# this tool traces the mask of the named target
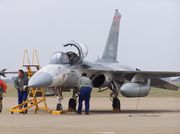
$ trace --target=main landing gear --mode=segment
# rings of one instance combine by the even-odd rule
[[[110,94],[110,99],[112,102],[113,111],[116,112],[121,112],[121,107],[120,100],[118,98],[119,92],[118,88],[119,89],[116,82],[112,81],[110,85],[110,88],[112,92]]]

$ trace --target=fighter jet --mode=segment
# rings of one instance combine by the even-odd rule
[[[94,88],[98,88],[102,91],[107,89],[111,90],[110,97],[112,98],[113,108],[115,110],[120,110],[120,100],[118,99],[119,93],[126,97],[144,97],[148,95],[150,91],[151,87],[155,87],[172,90],[177,90],[180,88],[176,86],[161,79],[167,77],[180,76],[180,72],[141,71],[140,69],[134,68],[121,64],[117,61],[118,51],[119,28],[120,24],[121,16],[116,8],[115,13],[106,44],[104,50],[102,57],[94,62],[90,62],[84,59],[88,55],[88,50],[86,45],[75,41],[71,41],[62,45],[70,51],[58,51],[53,53],[48,65],[43,67],[31,77],[29,81],[28,86],[38,88],[40,87],[51,88],[57,96],[58,101],[57,106],[57,110],[62,109],[61,100],[62,102],[62,92],[72,88],[73,94],[69,101],[69,109],[76,109],[76,99],[78,96],[78,89],[77,84],[78,80],[83,72],[87,73],[92,80],[93,86]]]

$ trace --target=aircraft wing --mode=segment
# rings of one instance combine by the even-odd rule
[[[122,76],[133,75],[138,74],[142,75],[145,79],[160,78],[173,77],[180,76],[180,72],[163,71],[146,71],[134,70],[136,71],[132,70],[116,70],[109,68],[103,67],[103,65],[101,69],[101,66],[99,66],[95,69],[96,68],[90,68],[86,69],[86,71],[95,72],[106,72],[111,73],[116,76]]]
[[[109,68],[100,64],[92,64],[86,63],[87,67],[84,71],[89,72],[93,73],[91,74],[102,73],[108,73],[113,74],[113,76],[120,79],[120,78],[124,78],[126,79],[131,78],[135,75],[137,74],[142,75],[144,79],[151,79],[151,86],[154,87],[165,89],[174,90],[178,90],[179,88],[179,87],[175,85],[165,81],[160,78],[173,77],[180,76],[180,72],[161,71],[150,71],[132,70],[118,70],[111,68]]]
[[[118,75],[123,74],[139,74],[145,76],[143,77],[149,79],[154,78],[162,78],[171,77],[180,76],[180,72],[173,72],[159,71],[113,71],[113,72],[115,75],[120,74]]]
[[[6,77],[6,74],[17,74],[18,72],[17,71],[7,72],[6,69],[2,69],[0,72],[0,76]]]
[[[175,85],[163,80],[158,78],[153,78],[155,79],[151,79],[151,86],[153,87],[165,89],[178,91],[177,90],[179,89],[179,87]]]
[[[6,71],[6,69],[2,69],[0,72],[0,76],[6,77],[6,74],[17,74],[19,72],[17,71]],[[29,72],[25,71],[23,72],[27,73]],[[32,71],[32,73],[35,73],[35,71]]]
[[[172,90],[178,90],[179,88],[179,87],[175,85],[165,81],[159,78],[171,77],[178,76],[180,76],[180,72],[171,72],[155,71],[121,71],[105,70],[93,70],[89,69],[86,71],[101,72],[107,72],[111,73],[117,77],[117,78],[120,77],[118,78],[123,77],[125,78],[130,76],[134,76],[135,74],[139,74],[143,76],[146,79],[151,79],[151,86],[154,87],[165,89]]]

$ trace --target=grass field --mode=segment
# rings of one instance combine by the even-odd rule
[[[166,90],[162,89],[152,88],[149,95],[146,97],[180,97],[180,90],[176,91]],[[98,89],[94,89],[92,95],[92,97],[109,97],[110,91],[111,90],[107,90],[103,92],[98,92],[97,93]],[[17,96],[17,92],[15,88],[12,87],[12,85],[8,85],[7,93],[3,95],[5,95],[7,97],[15,97]],[[68,97],[69,97],[73,94],[70,92],[65,92],[64,91],[63,96]],[[120,97],[122,97],[121,95]]]

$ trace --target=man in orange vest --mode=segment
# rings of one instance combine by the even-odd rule
[[[6,93],[7,86],[5,82],[4,81],[0,79],[0,114],[2,111],[2,103],[3,97],[3,93]]]

